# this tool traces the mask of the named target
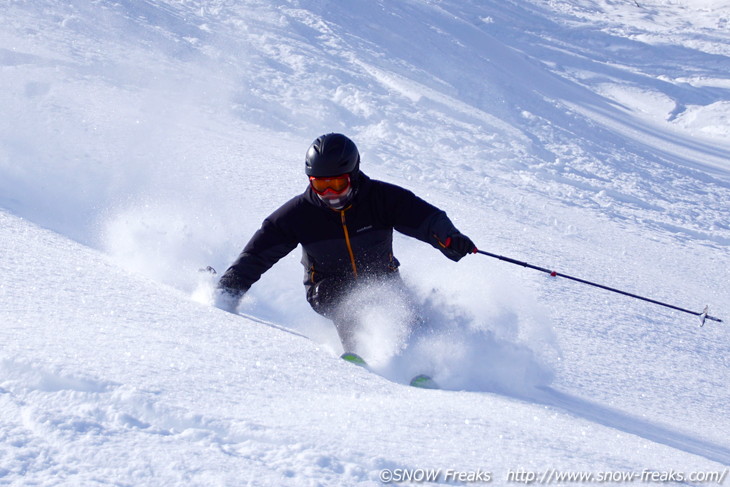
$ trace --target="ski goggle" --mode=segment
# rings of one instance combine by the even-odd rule
[[[319,194],[323,195],[329,191],[338,194],[343,192],[349,188],[350,184],[350,176],[347,174],[341,176],[329,177],[319,177],[309,176],[310,183],[314,191]]]

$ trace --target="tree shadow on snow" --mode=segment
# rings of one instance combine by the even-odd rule
[[[539,386],[522,398],[523,399],[553,407],[590,421],[631,434],[636,435],[651,441],[658,443],[726,465],[730,465],[730,448],[677,431],[667,426],[663,426],[641,418],[636,417],[621,411],[556,390],[548,386]]]

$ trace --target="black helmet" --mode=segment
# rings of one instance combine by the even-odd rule
[[[356,176],[359,169],[359,165],[360,159],[359,152],[354,142],[344,135],[335,133],[330,133],[318,137],[311,145],[306,153],[305,164],[305,171],[307,176],[322,177],[328,177],[349,174]]]

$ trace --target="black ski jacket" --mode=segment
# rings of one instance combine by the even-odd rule
[[[355,187],[356,193],[350,205],[341,210],[334,210],[324,204],[310,188],[290,200],[265,219],[261,227],[253,236],[237,259],[220,279],[218,287],[236,296],[242,295],[274,264],[301,244],[303,249],[301,261],[305,269],[304,283],[308,293],[312,286],[325,279],[349,282],[362,277],[380,276],[397,271],[399,263],[394,256],[392,247],[393,229],[430,244],[446,253],[440,243],[459,232],[443,211],[423,200],[410,191],[395,185],[371,179],[359,172]]]

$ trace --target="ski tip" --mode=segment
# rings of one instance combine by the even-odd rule
[[[412,378],[409,385],[413,387],[421,388],[426,389],[438,389],[440,388],[436,382],[429,376],[424,374],[420,374]]]
[[[351,352],[347,352],[342,354],[340,358],[346,361],[362,367],[367,367],[367,364],[364,359],[355,353]]]

